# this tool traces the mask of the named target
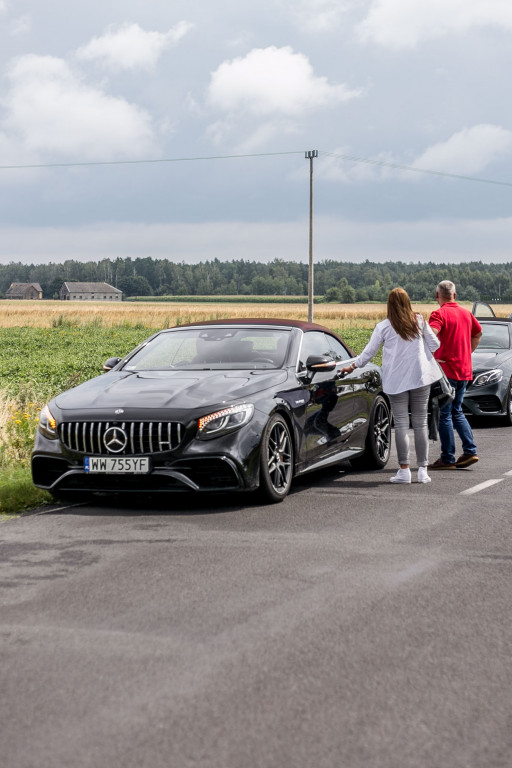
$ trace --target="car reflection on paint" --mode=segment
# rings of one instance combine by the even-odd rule
[[[382,392],[380,368],[372,363],[345,376],[339,372],[355,356],[340,336],[317,324],[288,320],[230,319],[165,329],[151,336],[123,359],[113,358],[105,363],[105,373],[55,397],[42,410],[32,458],[33,483],[57,496],[80,497],[84,492],[103,493],[192,491],[197,492],[260,490],[266,501],[277,502],[286,497],[295,476],[347,459],[359,467],[383,468],[390,455],[391,424],[389,402]]]

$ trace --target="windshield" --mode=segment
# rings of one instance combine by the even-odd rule
[[[509,325],[500,324],[482,323],[482,338],[477,349],[509,349],[510,345]]]
[[[183,370],[226,369],[230,370],[279,368],[283,365],[291,331],[278,329],[209,327],[202,328],[165,331],[153,338],[129,360],[125,368],[131,370],[163,370],[176,369]]]

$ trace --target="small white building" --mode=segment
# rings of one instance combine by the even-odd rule
[[[87,282],[64,282],[59,293],[60,300],[81,301],[122,301],[122,291],[104,282],[95,283]]]

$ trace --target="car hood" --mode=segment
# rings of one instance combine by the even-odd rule
[[[501,350],[477,349],[472,355],[472,363],[474,370],[483,370],[502,367],[501,366],[510,361],[512,354],[510,350]]]
[[[127,373],[123,371],[106,373],[57,396],[54,401],[60,410],[94,410],[101,411],[105,409],[120,408],[140,411],[142,409],[194,409],[208,405],[249,398],[268,388],[281,386],[287,379],[287,372],[283,370],[273,371],[174,371],[163,372],[155,371]]]

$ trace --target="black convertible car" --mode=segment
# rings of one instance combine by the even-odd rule
[[[473,305],[472,312],[482,326],[482,338],[479,345],[472,355],[473,371],[473,380],[468,384],[463,402],[463,409],[469,415],[481,417],[500,416],[506,425],[512,426],[512,318],[496,317],[492,308],[487,303],[479,301]]]
[[[339,371],[355,356],[341,338],[323,326],[287,320],[233,319],[182,326],[158,332],[122,359],[112,358],[104,364],[105,373],[55,397],[42,409],[32,459],[33,483],[61,497],[90,492],[226,491],[260,489],[268,501],[280,501],[287,495],[294,476],[346,459],[369,468],[384,468],[389,458],[391,434],[390,407],[381,389],[380,367],[370,364],[345,377]]]

